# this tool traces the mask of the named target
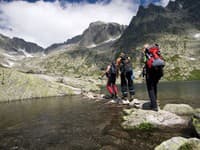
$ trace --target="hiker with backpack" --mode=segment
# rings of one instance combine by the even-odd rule
[[[160,45],[156,44],[152,46],[145,45],[144,48],[145,65],[143,69],[143,73],[146,77],[146,84],[148,92],[149,98],[150,98],[151,106],[152,110],[158,111],[157,96],[157,85],[160,79],[163,75],[163,68],[165,64],[160,52],[159,46]]]
[[[135,91],[133,81],[134,77],[132,64],[130,58],[131,57],[126,56],[126,54],[125,53],[121,53],[118,59],[117,60],[117,66],[120,71],[121,86],[122,98],[122,99],[127,100],[129,94],[129,100],[128,102],[132,101],[133,99],[134,94],[135,96]]]
[[[116,83],[116,79],[118,75],[118,72],[115,62],[112,62],[112,63],[108,65],[105,71],[100,78],[101,80],[105,74],[107,78],[107,83],[106,87],[108,91],[110,94],[110,98],[112,98],[117,99],[118,95],[118,89],[116,84],[114,83]]]

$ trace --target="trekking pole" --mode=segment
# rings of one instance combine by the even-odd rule
[[[2,70],[2,86],[4,83],[4,70]]]

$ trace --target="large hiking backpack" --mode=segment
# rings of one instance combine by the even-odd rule
[[[163,68],[165,65],[165,63],[162,57],[158,46],[155,46],[151,47],[147,49],[146,49],[145,53],[147,60],[147,62],[146,63],[148,68]]]
[[[122,57],[121,58],[120,71],[123,72],[127,72],[132,70],[132,65],[130,59],[126,56]]]

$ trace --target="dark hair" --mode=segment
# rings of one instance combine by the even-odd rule
[[[159,46],[156,42],[155,45],[156,47],[160,47]]]

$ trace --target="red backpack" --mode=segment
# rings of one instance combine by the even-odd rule
[[[154,46],[152,47],[151,47],[147,49],[146,48],[145,54],[147,58],[147,62],[145,63],[147,63],[147,67],[149,68],[156,67],[164,67],[165,65],[165,63],[162,57],[158,46]]]

